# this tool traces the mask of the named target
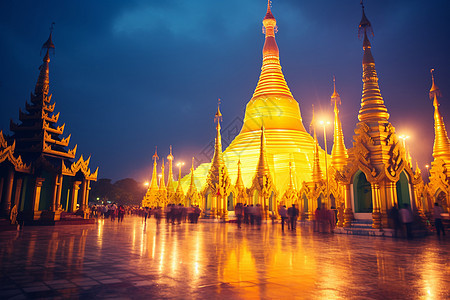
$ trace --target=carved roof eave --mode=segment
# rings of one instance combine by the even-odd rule
[[[44,129],[49,132],[56,133],[54,134],[62,135],[64,131],[65,125],[65,123],[60,126],[59,126],[55,129],[50,127],[48,123],[44,121],[43,124],[42,129]]]
[[[68,136],[59,141],[51,138],[51,135],[46,132],[48,131],[44,131],[44,142],[45,142],[58,145],[65,147],[68,146],[70,141],[71,135]]]
[[[24,164],[20,155],[17,157],[14,156],[15,144],[15,140],[12,145],[8,146],[5,139],[4,138],[2,131],[0,131],[0,164],[7,160],[14,166],[15,171],[20,172],[27,173],[31,173],[31,166]]]
[[[84,175],[85,179],[90,180],[96,181],[97,180],[98,172],[98,166],[94,173],[91,173],[89,166],[90,158],[90,157],[86,160],[84,160],[82,154],[78,160],[78,161],[72,163],[70,167],[66,167],[66,166],[63,161],[62,164],[62,174],[64,175],[71,176],[75,176],[79,171]]]
[[[53,155],[67,158],[71,159],[75,158],[77,147],[77,145],[75,145],[75,147],[67,152],[63,152],[51,149],[51,145],[49,145],[44,142],[43,150],[42,152],[44,153]]]

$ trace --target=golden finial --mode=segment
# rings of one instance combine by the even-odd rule
[[[221,122],[222,120],[222,115],[220,111],[220,108],[221,100],[219,97],[218,101],[218,105],[217,112],[216,111],[214,122]]]
[[[338,103],[340,106],[341,102],[340,95],[337,93],[336,88],[336,84],[335,75],[333,75],[333,82],[334,90],[332,95],[331,96],[331,104],[336,106]]]
[[[439,89],[436,85],[435,82],[434,73],[435,69],[432,68],[430,71],[432,78],[432,86],[430,90],[429,95],[430,99],[432,100],[436,97],[441,97],[441,93]]]
[[[363,1],[360,2],[362,9],[362,17],[359,26],[358,33],[358,37],[360,40],[363,35],[364,35],[366,38],[368,34],[372,36],[374,35],[373,32],[372,26],[370,22],[367,18],[365,14],[364,6]]]
[[[170,150],[168,157],[167,155],[167,159],[169,162],[173,161],[174,157],[172,154],[172,146],[171,144],[169,148]]]
[[[152,157],[152,158],[156,164],[156,160],[160,159],[159,158],[157,154],[157,146],[155,146],[155,153]]]

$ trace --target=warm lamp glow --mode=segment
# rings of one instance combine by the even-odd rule
[[[184,162],[179,162],[175,165],[179,167],[180,167],[184,165]]]
[[[148,186],[149,184],[149,182],[147,180],[145,183],[144,181],[144,186]]]

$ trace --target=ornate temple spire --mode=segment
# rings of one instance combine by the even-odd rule
[[[177,198],[181,199],[183,195],[183,191],[181,183],[181,178],[182,180],[181,173],[181,166],[185,164],[183,163],[179,163],[179,170],[178,183],[177,188],[175,194]]]
[[[169,169],[168,176],[167,189],[169,194],[171,194],[175,192],[173,174],[173,163],[174,157],[172,154],[172,147],[170,144],[170,152],[168,156],[167,155],[167,159],[169,163]]]
[[[338,104],[341,105],[341,100],[339,95],[336,90],[335,78],[333,75],[333,83],[334,89],[333,93],[331,97],[331,104],[334,105],[334,124],[333,147],[331,153],[331,165],[340,170],[346,165],[348,157],[347,149],[345,147],[342,125],[339,117],[339,113]]]
[[[312,178],[313,182],[318,182],[323,179],[322,178],[323,176],[322,171],[320,167],[319,148],[316,132],[315,124],[316,124],[314,109],[314,105],[312,105],[312,114],[313,114],[312,118],[311,125],[313,129],[314,147],[313,171]]]
[[[187,194],[191,194],[192,192],[196,192],[197,190],[195,185],[194,170],[194,157],[192,157],[192,163],[190,171],[191,177],[190,175],[190,180],[189,191],[188,189]]]
[[[160,192],[164,192],[164,194],[167,190],[166,191],[165,178],[165,172],[164,158],[162,158],[161,173],[161,177],[159,183],[159,188]]]
[[[270,4],[270,0],[268,0],[267,12],[263,20],[263,33],[265,33],[265,43],[263,49],[263,63],[259,80],[256,88],[254,92],[253,97],[272,94],[286,95],[292,97],[292,95],[288,87],[281,69],[278,47],[275,38],[275,34],[277,31],[276,20],[272,14]]]
[[[432,81],[432,86],[430,90],[429,96],[433,101],[433,105],[435,110],[434,114],[435,130],[435,138],[433,148],[433,156],[435,160],[440,159],[444,160],[446,163],[450,161],[450,143],[444,122],[439,110],[438,96],[441,96],[439,88],[436,86],[433,73],[435,69],[431,69]]]
[[[267,160],[265,146],[265,131],[264,127],[261,128],[260,147],[260,153],[259,157],[255,176],[253,180],[252,186],[256,186],[258,190],[263,194],[261,195],[267,195],[267,194],[273,186],[273,183],[269,167]]]
[[[236,203],[245,203],[246,201],[246,195],[245,188],[242,177],[241,168],[241,162],[239,158],[238,165],[238,171],[237,178],[235,186],[236,194]]]
[[[157,154],[157,147],[155,147],[155,153],[152,157],[153,161],[153,169],[151,182],[149,186],[149,190],[152,189],[158,189],[157,166],[157,161],[159,158]]]
[[[261,128],[260,147],[260,154],[257,167],[257,177],[261,178],[270,174],[269,166],[268,165],[266,156],[265,143],[265,132],[264,127]]]
[[[224,162],[222,150],[221,137],[220,130],[221,128],[220,123],[222,120],[222,115],[220,111],[220,100],[219,98],[217,111],[215,115],[215,122],[217,122],[216,128],[215,149],[214,154],[208,174],[207,179],[207,183],[211,189],[215,194],[219,194],[223,195],[228,193],[228,190],[230,186],[230,177],[229,179],[227,168]]]
[[[55,46],[52,41],[52,35],[54,23],[52,23],[50,30],[50,34],[48,39],[43,45],[41,49],[41,54],[44,49],[45,53],[43,60],[43,64],[39,68],[40,72],[35,88],[35,96],[42,95],[47,95],[49,90],[49,65],[50,59],[49,54],[51,50],[54,54]]]
[[[365,15],[363,3],[361,1],[362,9],[362,18],[359,27],[359,37],[363,36],[363,48],[364,52],[362,64],[363,68],[363,87],[361,103],[361,107],[359,111],[358,119],[363,122],[374,121],[388,121],[389,115],[383,101],[378,83],[378,79],[374,60],[371,51],[371,46],[368,35],[373,35],[372,27],[371,24]]]
[[[237,190],[243,189],[245,188],[242,177],[241,168],[241,162],[239,158],[238,165],[238,169],[237,178],[235,186]]]
[[[221,130],[220,122],[222,121],[222,115],[220,111],[220,100],[219,98],[218,103],[217,111],[215,115],[214,122],[217,122],[216,128],[215,149],[214,155],[212,160],[212,164],[215,165],[219,166],[225,165],[223,159],[222,151],[221,136],[220,130]]]

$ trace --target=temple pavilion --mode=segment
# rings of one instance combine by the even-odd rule
[[[388,228],[387,213],[395,205],[402,206],[406,204],[422,219],[430,211],[433,202],[438,201],[448,210],[450,178],[447,166],[450,162],[450,144],[438,103],[439,91],[433,80],[430,93],[435,109],[435,137],[430,183],[425,185],[418,165],[413,169],[412,159],[405,145],[396,133],[380,90],[370,39],[373,34],[372,27],[362,5],[362,16],[359,26],[359,35],[362,40],[362,97],[351,149],[346,149],[339,112],[340,98],[335,82],[331,100],[334,110],[334,126],[333,143],[330,156],[325,143],[325,151],[319,147],[316,135],[316,123],[313,115],[312,134],[307,132],[303,124],[299,104],[292,95],[282,72],[278,47],[275,38],[277,30],[276,20],[272,13],[269,1],[263,23],[265,38],[261,72],[258,83],[246,108],[244,122],[240,132],[223,152],[220,135],[222,116],[219,105],[215,114],[216,132],[214,154],[211,163],[202,164],[195,169],[193,163],[190,174],[174,183],[172,169],[172,149],[170,149],[169,180],[172,186],[164,187],[164,180],[157,184],[157,154],[153,155],[154,160],[152,181],[142,206],[164,206],[170,203],[182,203],[186,205],[200,205],[205,217],[227,219],[236,203],[259,204],[263,207],[266,216],[276,215],[278,206],[295,204],[300,210],[302,219],[313,219],[315,209],[323,204],[329,208],[338,207],[339,227],[350,227],[355,220],[367,222],[375,229]],[[164,163],[162,163],[162,180],[164,177]]]
[[[51,222],[60,220],[62,213],[73,213],[77,211],[81,215],[86,217],[88,199],[91,181],[97,179],[98,168],[92,173],[89,167],[90,156],[86,161],[82,155],[76,160],[77,144],[70,150],[68,146],[72,135],[64,136],[65,124],[58,125],[60,113],[55,113],[55,104],[49,91],[49,73],[50,53],[54,52],[55,46],[52,41],[52,32],[42,48],[45,53],[35,88],[30,97],[30,101],[25,103],[25,111],[19,110],[19,117],[20,123],[10,122],[11,137],[0,132],[0,189],[1,217],[15,221],[17,216],[26,222],[40,221]]]

